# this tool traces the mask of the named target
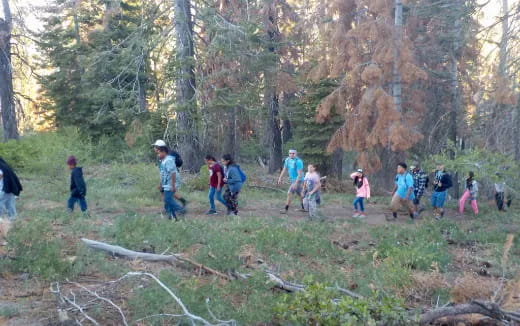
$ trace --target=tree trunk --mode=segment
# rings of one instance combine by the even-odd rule
[[[237,113],[238,109],[236,106],[231,108],[227,114],[227,122],[225,128],[224,144],[223,148],[224,154],[231,154],[235,160],[238,160],[239,149],[239,145],[237,132],[238,126],[238,120]]]
[[[268,172],[273,173],[279,170],[282,165],[282,142],[279,117],[279,99],[276,87],[276,75],[278,71],[278,56],[275,50],[275,43],[279,34],[277,22],[277,13],[273,6],[267,5],[267,10],[269,10],[265,24],[268,41],[268,51],[270,56],[272,56],[272,65],[264,71],[264,104],[268,112],[266,126],[266,134],[269,156]]]
[[[190,0],[174,0],[174,21],[176,37],[176,58],[178,67],[176,78],[176,102],[177,124],[177,138],[179,151],[183,158],[185,168],[192,172],[197,172],[200,168],[201,164],[200,151],[196,118],[197,115],[195,93],[194,55],[193,32],[193,26]]]
[[[330,176],[335,178],[339,180],[343,179],[342,178],[343,158],[344,152],[342,148],[337,148],[332,154],[330,158],[329,171]]]
[[[395,24],[394,37],[394,51],[393,74],[393,92],[392,92],[395,109],[399,112],[403,111],[402,110],[402,88],[401,84],[400,63],[399,65],[400,57],[400,51],[402,35],[403,17],[403,11],[402,0],[395,0],[395,19],[394,26]]]
[[[513,134],[514,136],[514,157],[516,162],[520,162],[520,96],[518,96],[517,99],[516,109],[514,113],[515,113],[515,121]]]
[[[17,127],[16,111],[15,108],[13,87],[10,43],[12,27],[12,18],[8,0],[2,0],[5,20],[0,18],[0,107],[2,112],[3,132],[4,141],[8,141],[10,139],[18,139],[19,135]]]

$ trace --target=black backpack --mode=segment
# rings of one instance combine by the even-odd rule
[[[172,149],[169,153],[170,156],[174,156],[175,158],[175,163],[177,168],[178,168],[182,167],[183,163],[183,161],[179,153],[173,150]]]

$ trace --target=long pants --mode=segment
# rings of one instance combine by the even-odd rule
[[[414,206],[412,200],[410,200],[399,197],[397,193],[395,193],[391,201],[391,208],[392,212],[397,212],[401,206],[402,206],[406,207],[409,211],[410,213],[414,212],[415,207]]]
[[[316,193],[311,195],[308,194],[304,197],[303,202],[304,209],[308,211],[310,216],[308,217],[313,218],[317,217],[317,201],[318,197]]]
[[[68,209],[68,210],[72,212],[77,201],[79,204],[80,208],[82,212],[85,212],[87,209],[87,203],[85,197],[71,197],[73,196],[69,197],[67,205]]]
[[[472,199],[471,196],[470,192],[467,188],[459,201],[459,213],[461,214],[463,213],[465,204],[468,199],[470,199],[471,206],[474,213],[474,214],[478,214],[478,206],[477,201],[476,199]]]
[[[6,210],[10,221],[14,221],[15,218],[17,214],[15,205],[16,197],[14,194],[10,193],[3,193],[0,197],[0,215],[3,215],[4,211],[5,210]]]
[[[353,202],[354,210],[358,210],[358,204],[359,206],[359,210],[360,212],[364,212],[364,198],[362,197],[356,197],[354,201]]]
[[[238,198],[239,192],[231,192],[231,190],[227,187],[224,194],[224,198],[226,202],[226,204],[229,210],[236,214],[238,213]]]
[[[216,210],[215,205],[215,197],[216,195],[216,199],[220,202],[225,206],[228,207],[226,201],[223,199],[222,194],[222,187],[218,192],[216,188],[210,186],[208,196],[209,201],[210,205],[210,209],[211,211],[215,211]]]
[[[169,218],[176,218],[176,212],[184,210],[183,209],[183,207],[176,202],[174,198],[174,192],[165,190],[163,193],[164,204],[164,208]]]
[[[503,211],[504,209],[504,192],[499,192],[495,194],[495,199],[497,207],[499,211]]]

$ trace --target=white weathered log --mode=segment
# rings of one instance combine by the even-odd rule
[[[80,240],[88,246],[88,247],[93,249],[107,252],[116,255],[132,259],[140,259],[146,261],[163,261],[171,263],[178,260],[177,255],[166,255],[146,253],[139,252],[130,250],[119,246],[111,245],[101,242],[83,238]]]

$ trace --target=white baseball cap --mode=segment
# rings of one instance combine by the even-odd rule
[[[156,140],[155,143],[152,144],[152,146],[163,147],[167,147],[167,143],[166,145],[165,141],[161,140]]]

